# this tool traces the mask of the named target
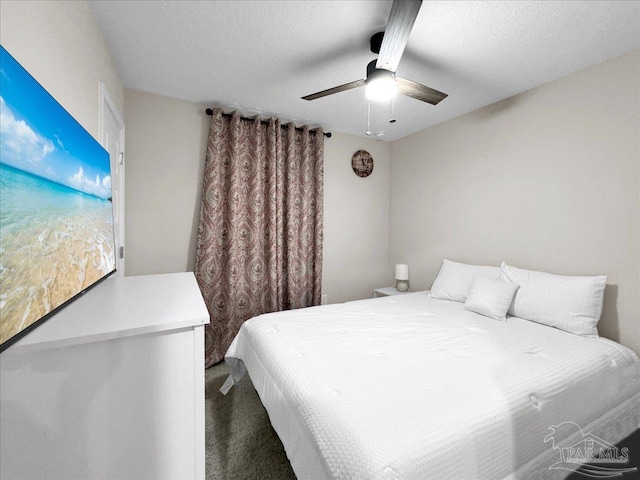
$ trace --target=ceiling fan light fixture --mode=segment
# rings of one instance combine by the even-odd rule
[[[368,75],[365,92],[366,97],[370,100],[375,101],[387,101],[396,95],[398,88],[396,82],[394,73],[390,71],[382,69],[375,69]]]

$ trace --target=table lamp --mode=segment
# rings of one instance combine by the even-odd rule
[[[395,269],[396,289],[400,292],[404,292],[408,291],[409,287],[409,272],[408,265],[404,264],[396,264]]]

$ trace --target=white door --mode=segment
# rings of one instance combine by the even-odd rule
[[[101,143],[110,155],[111,169],[112,196],[114,213],[114,226],[116,245],[116,260],[117,276],[124,276],[125,272],[124,247],[124,231],[125,223],[124,219],[125,209],[124,189],[125,181],[124,154],[124,123],[103,83],[100,81],[100,135]]]

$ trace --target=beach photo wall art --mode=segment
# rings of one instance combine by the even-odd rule
[[[115,272],[115,247],[109,154],[4,48],[0,45],[0,352],[96,283]]]

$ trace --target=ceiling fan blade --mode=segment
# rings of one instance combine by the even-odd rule
[[[400,93],[433,105],[437,105],[441,101],[449,95],[447,94],[404,78],[396,76],[396,80]]]
[[[384,34],[377,62],[376,67],[396,72],[401,57],[404,50],[423,0],[394,0],[391,9],[387,25]]]
[[[301,97],[301,98],[309,101],[313,100],[330,95],[348,90],[359,87],[365,85],[366,81],[363,79],[351,82],[335,87],[305,96]]]

